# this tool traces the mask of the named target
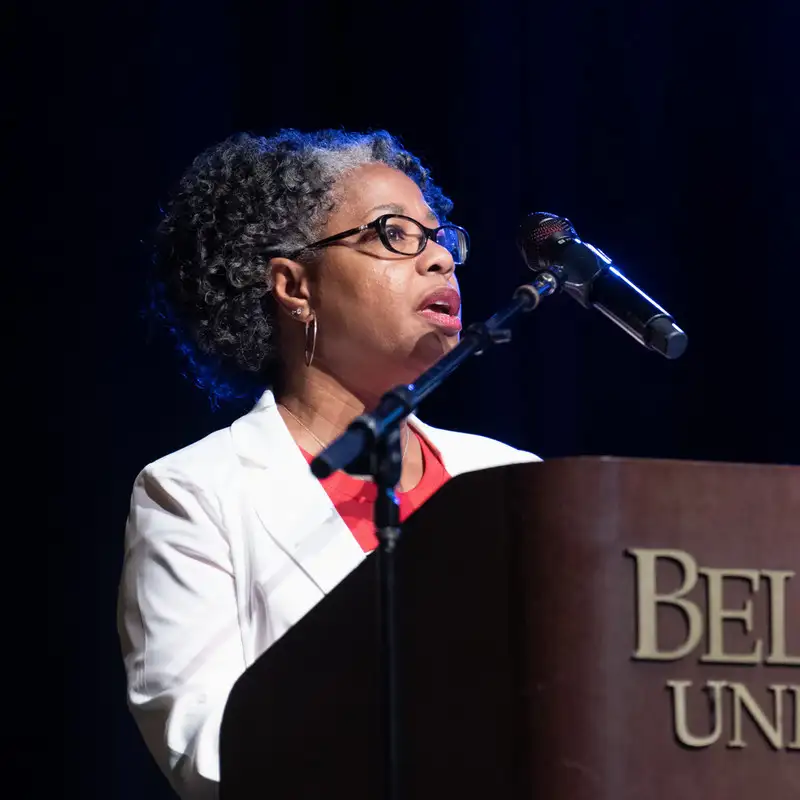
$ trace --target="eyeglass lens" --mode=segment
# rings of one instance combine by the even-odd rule
[[[405,255],[414,255],[422,251],[426,243],[426,234],[422,227],[413,220],[402,217],[392,216],[385,219],[383,226],[385,240],[391,250]],[[436,242],[449,251],[456,264],[463,264],[468,254],[468,240],[461,229],[447,226],[438,230],[435,236]]]

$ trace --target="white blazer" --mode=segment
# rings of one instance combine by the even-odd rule
[[[366,557],[316,478],[280,417],[272,392],[266,392],[251,412],[199,442],[148,465],[135,480],[125,539],[125,556],[119,598],[119,627],[127,679],[129,704],[146,743],[179,795],[192,800],[216,797],[219,778],[218,740],[224,706],[234,682],[263,652],[300,619]],[[533,455],[483,437],[433,428],[412,417],[409,423],[438,451],[450,476],[474,470],[539,459]]]

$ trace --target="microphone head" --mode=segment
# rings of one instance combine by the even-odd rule
[[[520,226],[517,238],[517,245],[528,268],[535,272],[547,270],[557,265],[553,258],[557,249],[550,246],[566,239],[577,238],[577,233],[568,219],[548,212],[535,212],[528,215]]]

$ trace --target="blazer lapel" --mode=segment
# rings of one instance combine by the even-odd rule
[[[413,414],[408,417],[410,426],[421,436],[422,436],[443,464],[447,472],[450,477],[455,477],[464,470],[458,459],[447,445],[447,443],[442,441],[441,430],[422,422],[417,416]]]
[[[231,429],[234,445],[245,470],[249,501],[267,533],[287,556],[303,571],[322,593],[327,594],[365,558],[365,554],[319,482],[311,473],[307,463],[281,418],[272,392],[266,391],[253,410],[233,423]],[[466,467],[443,431],[427,425],[412,414],[408,421],[442,459],[449,474],[454,477]]]
[[[365,554],[319,482],[311,473],[308,465],[281,418],[271,392],[265,392],[254,409],[234,423],[231,429],[235,447],[248,473],[248,490],[253,507],[267,532],[280,547],[323,593],[328,593],[365,558]]]

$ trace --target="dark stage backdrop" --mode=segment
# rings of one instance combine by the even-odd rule
[[[4,266],[18,280],[21,333],[11,344],[37,385],[7,375],[11,395],[36,415],[33,428],[8,422],[30,462],[19,460],[25,503],[11,497],[8,525],[23,552],[6,569],[14,625],[4,757],[34,784],[53,779],[80,798],[169,797],[127,713],[115,625],[115,597],[130,486],[142,465],[229,423],[239,410],[212,411],[203,395],[182,378],[166,337],[148,338],[141,316],[146,254],[140,242],[157,220],[158,201],[198,151],[239,129],[268,134],[282,127],[388,128],[425,159],[456,204],[453,219],[471,230],[475,258],[462,275],[466,321],[482,320],[503,305],[527,275],[512,241],[523,212],[545,209],[569,216],[582,236],[608,252],[631,277],[669,309],[690,335],[690,350],[676,363],[647,352],[600,316],[559,297],[516,326],[513,343],[468,363],[422,411],[430,422],[493,436],[550,458],[578,454],[798,463],[798,256],[800,105],[799,3],[786,0],[740,3],[687,0],[540,0],[457,3],[169,2],[144,1],[82,10],[36,4],[29,32],[11,30],[21,58],[10,76],[25,112],[8,117],[22,144],[3,159],[20,177],[16,219],[5,232],[14,254]],[[42,577],[45,548],[51,563]]]

